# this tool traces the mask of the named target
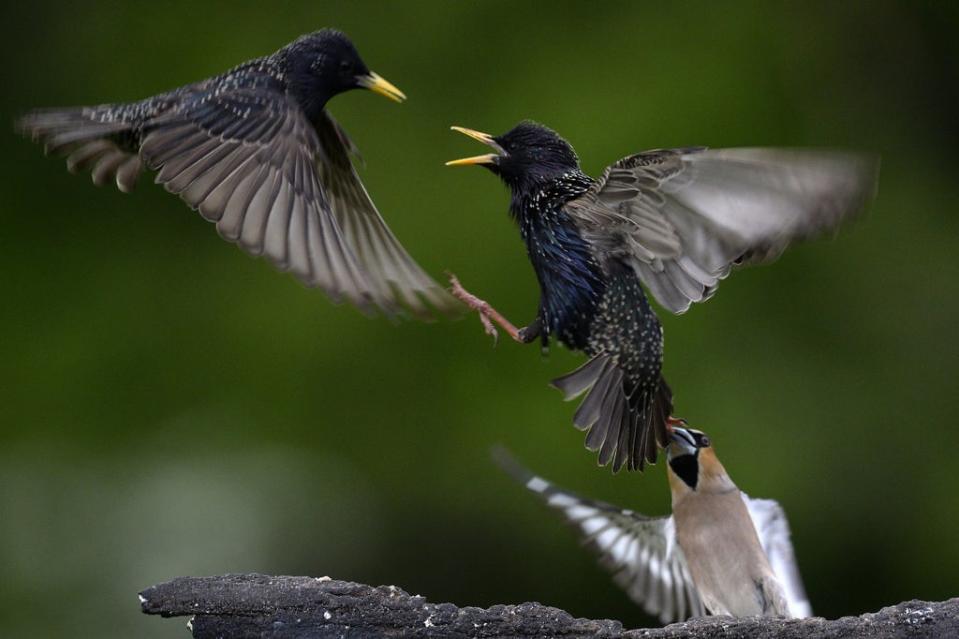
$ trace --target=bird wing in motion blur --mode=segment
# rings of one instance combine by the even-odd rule
[[[353,146],[347,134],[328,113],[323,112],[317,125],[320,143],[327,161],[318,163],[321,181],[331,202],[333,212],[349,246],[353,249],[373,285],[380,287],[382,296],[396,301],[415,314],[429,318],[429,307],[423,305],[424,298],[433,307],[447,313],[455,312],[457,304],[447,291],[426,274],[408,254],[384,222],[359,178],[349,156]]]
[[[366,312],[376,308],[391,316],[404,309],[420,317],[430,317],[428,302],[440,312],[452,312],[457,303],[443,288],[426,275],[399,244],[371,202],[350,161],[347,136],[324,112],[314,127],[295,102],[266,75],[258,79],[252,66],[243,85],[213,87],[208,80],[138,103],[30,113],[18,125],[49,151],[65,155],[71,171],[89,167],[98,186],[114,178],[122,192],[131,190],[144,165],[159,172],[156,180],[217,226],[219,234],[255,256],[264,255],[280,270],[290,270],[302,283],[323,289],[334,301],[347,300]]]
[[[577,219],[590,241],[606,254],[626,260],[659,303],[673,313],[684,313],[692,303],[709,299],[733,265],[774,259],[792,242],[835,230],[844,219],[860,211],[875,194],[879,160],[873,156],[837,151],[750,148],[717,150],[689,148],[648,151],[628,157],[609,167],[587,194],[569,203],[566,209]]]
[[[665,309],[682,314],[693,303],[709,298],[734,265],[774,259],[792,242],[836,229],[846,218],[860,211],[876,191],[878,160],[868,155],[831,151],[758,149],[711,150],[691,148],[642,152],[617,162],[584,194],[566,203],[565,210],[575,220],[601,262],[626,265]],[[591,361],[579,369],[553,382],[570,399],[586,393],[573,421],[579,428],[589,428],[587,447],[600,450],[600,464],[612,459],[614,472],[626,461],[630,470],[656,460],[656,441],[664,445],[672,394],[660,375],[662,341],[658,322],[649,310],[633,276],[612,280],[618,288],[608,306],[617,304],[618,323],[607,323],[621,332],[624,325],[645,339],[595,341]],[[630,369],[623,364],[625,347],[635,341],[648,351],[632,368],[642,382],[628,388],[617,382]],[[649,429],[656,428],[656,438],[650,436]]]
[[[613,574],[614,581],[638,604],[665,623],[703,616],[706,612],[688,570],[684,556],[676,541],[673,517],[651,518],[598,501],[587,499],[560,488],[520,466],[505,450],[498,449],[493,453],[497,463],[518,481],[540,497],[551,507],[559,511],[567,522],[578,530],[584,541],[598,553],[601,564]]]
[[[790,613],[793,617],[803,618],[812,616],[812,610],[801,579],[792,544],[789,525],[784,511],[776,500],[751,498],[742,492],[742,497],[755,527],[764,551],[786,597]]]

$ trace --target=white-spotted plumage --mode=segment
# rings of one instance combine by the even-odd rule
[[[587,431],[586,448],[597,451],[600,464],[633,470],[656,461],[658,447],[668,445],[667,424],[672,408],[672,394],[661,373],[663,357],[662,327],[647,300],[644,287],[668,310],[678,313],[709,297],[734,265],[770,260],[795,241],[834,231],[840,224],[863,209],[876,193],[879,159],[868,154],[820,150],[678,148],[642,152],[615,162],[596,181],[581,171],[576,151],[556,132],[528,120],[498,137],[458,127],[453,128],[493,148],[495,153],[449,162],[453,165],[481,164],[501,178],[511,191],[510,211],[518,223],[541,288],[540,308],[536,318],[518,334],[523,343],[539,337],[546,343],[553,335],[569,348],[587,353],[592,361],[553,382],[568,398],[587,393],[574,417],[574,426]]]
[[[347,300],[366,312],[380,311],[391,316],[406,312],[423,318],[457,311],[458,305],[448,292],[425,273],[398,242],[375,207],[350,161],[356,147],[324,108],[329,99],[345,90],[365,87],[401,100],[398,90],[368,70],[345,35],[330,29],[304,36],[271,55],[243,63],[225,73],[135,103],[32,112],[19,120],[17,128],[43,144],[48,152],[66,155],[69,170],[90,169],[95,184],[102,185],[114,178],[120,191],[129,192],[145,167],[157,171],[156,180],[215,225],[220,236],[255,256],[266,256],[278,269],[287,270],[308,286],[319,287],[335,301]]]

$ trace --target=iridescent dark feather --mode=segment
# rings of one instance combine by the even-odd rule
[[[447,313],[458,308],[454,300],[413,261],[389,230],[367,193],[349,159],[356,148],[324,108],[333,96],[354,88],[373,88],[401,100],[400,92],[369,70],[346,35],[333,30],[322,30],[300,38],[271,55],[246,62],[220,75],[135,103],[35,112],[22,118],[17,126],[25,133],[45,145],[46,151],[66,155],[70,170],[90,169],[98,186],[114,180],[122,191],[130,191],[144,167],[158,171],[156,180],[217,226],[220,235],[253,255],[267,257],[278,269],[291,271],[304,284],[321,288],[335,301],[346,300],[365,311],[378,310],[391,316],[403,311],[429,318],[432,309]]]
[[[539,317],[520,333],[521,341],[530,341],[540,331],[544,342],[552,336],[570,348],[584,352],[592,358],[579,369],[553,382],[570,399],[585,395],[574,417],[574,426],[587,431],[586,447],[598,451],[599,463],[636,470],[656,460],[658,446],[667,444],[667,424],[672,408],[672,393],[662,376],[663,340],[661,325],[646,297],[644,286],[663,307],[677,314],[710,297],[734,265],[775,258],[789,243],[830,231],[863,208],[875,193],[879,162],[872,156],[846,152],[768,149],[710,150],[698,147],[649,151],[633,155],[611,165],[597,181],[582,173],[573,148],[554,131],[528,121],[497,137],[460,129],[498,152],[452,163],[483,164],[511,188],[511,213],[518,223],[541,288]]]

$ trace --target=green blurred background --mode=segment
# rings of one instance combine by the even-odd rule
[[[798,247],[774,265],[735,273],[713,300],[680,317],[665,317],[667,376],[676,392],[676,412],[708,432],[737,484],[751,494],[779,499],[788,511],[803,575],[816,612],[833,618],[912,598],[941,599],[958,594],[957,411],[957,124],[959,4],[943,2],[531,3],[177,3],[34,3],[5,7],[0,122],[31,108],[132,100],[220,72],[324,25],[350,33],[368,64],[411,96],[402,107],[362,91],[337,97],[330,108],[360,146],[368,164],[361,176],[397,235],[432,274],[449,268],[518,323],[533,318],[537,287],[517,233],[506,215],[506,191],[485,171],[443,168],[443,161],[480,151],[447,127],[455,123],[499,134],[524,117],[540,120],[568,137],[593,175],[615,159],[646,148],[685,145],[822,145],[869,149],[884,156],[879,197],[870,214],[835,238]],[[183,625],[140,616],[135,592],[174,576],[246,571],[317,575],[399,586],[437,601],[479,605],[536,600],[585,616],[620,618],[629,626],[654,623],[625,597],[555,517],[490,465],[488,446],[502,441],[535,470],[573,489],[654,515],[669,511],[662,463],[642,475],[599,471],[570,423],[572,410],[546,382],[578,365],[580,358],[555,346],[549,357],[505,341],[493,350],[475,317],[429,325],[368,320],[219,240],[213,228],[146,178],[131,197],[92,185],[11,132],[4,133],[0,246],[0,636],[182,637]]]

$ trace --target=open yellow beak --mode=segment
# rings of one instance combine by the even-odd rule
[[[493,153],[475,156],[449,161],[445,163],[448,166],[482,165],[495,163],[502,153],[503,149],[499,145],[489,134],[484,133],[463,127],[456,126],[452,126],[450,130],[454,130],[496,149],[500,153]]]
[[[385,97],[397,102],[403,102],[406,98],[405,94],[394,85],[381,76],[376,73],[371,71],[368,75],[358,77],[358,82],[360,86]]]

